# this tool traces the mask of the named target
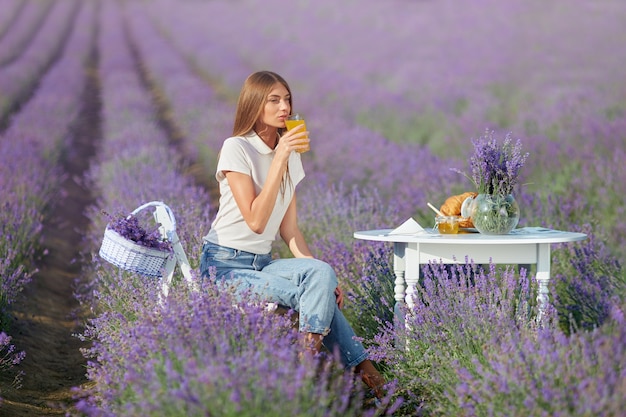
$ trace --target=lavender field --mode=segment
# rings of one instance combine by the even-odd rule
[[[619,0],[482,0],[296,1],[211,0],[0,0],[0,346],[0,371],[5,375],[0,386],[0,416],[11,401],[1,401],[30,376],[19,372],[29,352],[5,320],[24,300],[23,292],[39,278],[37,267],[48,251],[41,229],[64,193],[63,181],[68,178],[88,188],[94,199],[84,211],[90,225],[76,245],[81,255],[66,261],[82,268],[69,296],[80,305],[78,338],[89,347],[82,352],[86,375],[63,410],[69,415],[88,416],[618,416],[626,407],[626,209],[626,48],[626,4]],[[382,408],[371,408],[365,387],[330,361],[318,370],[298,360],[294,331],[287,317],[269,313],[252,300],[243,305],[205,281],[199,293],[188,288],[177,271],[175,285],[164,307],[159,304],[159,282],[118,269],[97,256],[108,219],[103,213],[127,214],[147,201],[164,201],[176,215],[178,233],[197,279],[201,243],[218,205],[214,169],[221,143],[230,134],[239,87],[250,73],[263,69],[275,70],[290,82],[295,110],[306,114],[313,149],[302,157],[307,176],[299,187],[299,221],[315,255],[333,265],[349,297],[344,311],[389,383]],[[473,141],[491,131],[500,139],[511,133],[529,154],[515,195],[522,211],[519,227],[536,226],[587,233],[586,241],[552,247],[551,305],[542,321],[537,320],[535,271],[522,268],[469,264],[447,269],[435,264],[425,270],[414,311],[406,311],[406,324],[394,320],[392,246],[354,240],[353,231],[395,227],[411,216],[426,228],[435,223],[427,202],[440,206],[449,195],[473,190],[469,180],[454,170],[468,171]],[[85,159],[70,140],[80,126],[96,149],[83,173],[68,172],[64,160]],[[286,246],[275,245],[275,256],[289,256]]]

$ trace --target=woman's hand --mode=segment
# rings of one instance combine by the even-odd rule
[[[338,287],[335,289],[336,301],[339,309],[342,309],[344,304],[344,296],[343,292],[340,287]]]
[[[309,149],[310,140],[308,137],[308,131],[304,131],[304,125],[299,125],[284,133],[283,134],[280,139],[276,150],[284,149],[288,155],[293,151],[303,152]]]

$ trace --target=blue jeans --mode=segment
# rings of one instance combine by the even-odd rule
[[[300,331],[322,334],[324,345],[330,352],[339,351],[343,365],[349,368],[356,366],[367,358],[367,353],[361,343],[355,339],[355,333],[337,305],[334,291],[338,284],[336,275],[331,266],[320,260],[308,258],[273,259],[269,253],[260,255],[205,242],[202,249],[200,270],[203,277],[208,277],[210,268],[214,266],[217,280],[234,285],[240,290],[245,291],[249,290],[266,300],[294,310],[299,313]]]

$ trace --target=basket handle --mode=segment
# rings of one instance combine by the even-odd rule
[[[176,230],[176,221],[172,211],[171,210],[166,204],[160,201],[153,201],[146,203],[138,207],[134,210],[132,211],[131,215],[135,215],[141,211],[149,207],[155,207],[160,206],[164,207],[167,213],[171,220],[172,224],[174,230]],[[129,217],[130,219],[130,214]]]

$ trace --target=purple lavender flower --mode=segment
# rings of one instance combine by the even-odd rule
[[[12,338],[4,332],[0,332],[0,371],[6,372],[22,362],[26,355],[24,351],[17,352],[15,345],[11,344]],[[12,385],[19,386],[23,372],[18,372],[13,380]]]
[[[149,231],[144,228],[140,223],[139,218],[135,215],[113,217],[103,211],[103,213],[109,217],[111,221],[108,227],[116,232],[125,238],[145,247],[152,248],[164,251],[172,251],[172,246],[170,241],[163,238],[157,228]]]
[[[512,193],[518,182],[520,171],[525,163],[529,153],[521,154],[522,143],[518,138],[514,146],[510,132],[506,135],[501,145],[498,144],[493,131],[486,130],[484,135],[473,141],[474,153],[470,158],[471,177],[456,169],[452,170],[467,176],[475,185],[479,193],[505,196]]]

